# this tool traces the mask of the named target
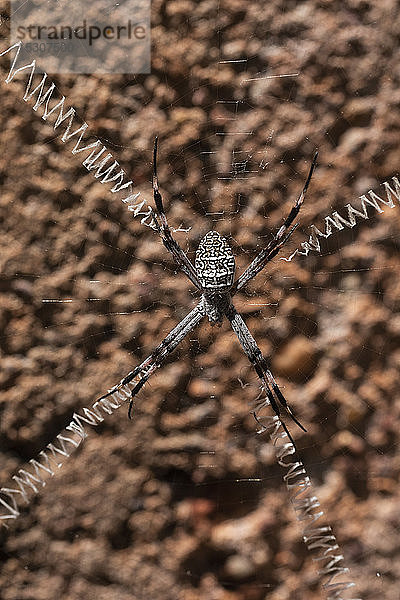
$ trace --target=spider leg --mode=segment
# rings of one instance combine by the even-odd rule
[[[171,254],[179,267],[189,278],[196,287],[200,290],[203,288],[193,265],[183,250],[178,243],[173,237],[167,221],[164,208],[161,194],[158,187],[157,162],[158,136],[155,139],[153,154],[153,194],[156,207],[155,222],[157,230],[162,239],[164,245]]]
[[[272,408],[279,419],[287,435],[294,447],[296,447],[293,439],[286,425],[281,419],[281,414],[279,404],[283,406],[291,419],[304,431],[306,430],[296,417],[287,402],[269,368],[266,360],[240,314],[238,313],[232,303],[225,311],[225,313],[247,357],[254,367],[256,372],[260,379]]]
[[[265,266],[280,250],[292,234],[296,226],[289,229],[299,212],[302,205],[311,179],[315,168],[318,155],[317,151],[313,158],[309,173],[301,193],[286,219],[274,237],[264,249],[260,252],[236,281],[233,286],[230,294],[233,295],[240,289],[250,280],[256,276]]]
[[[102,400],[112,395],[120,389],[134,381],[135,384],[131,391],[131,397],[128,414],[130,419],[133,405],[133,399],[150,377],[162,364],[171,352],[175,349],[188,333],[192,331],[205,315],[204,304],[202,300],[193,310],[180,321],[143,362],[130,372],[117,384],[97,400]]]

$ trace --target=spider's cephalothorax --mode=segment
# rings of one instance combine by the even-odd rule
[[[203,289],[203,295],[206,313],[211,324],[222,322],[224,311],[229,305],[229,297],[228,293],[233,284],[235,271],[235,262],[233,253],[230,247],[224,238],[217,231],[209,231],[200,242],[196,253],[195,264],[196,272]]]

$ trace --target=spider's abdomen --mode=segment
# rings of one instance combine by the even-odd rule
[[[195,267],[198,277],[204,289],[211,291],[227,291],[233,284],[235,269],[235,263],[234,256],[230,247],[224,238],[217,231],[209,231],[201,241],[196,252]]]

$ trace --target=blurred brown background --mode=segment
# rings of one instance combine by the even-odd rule
[[[288,256],[308,234],[310,223],[323,227],[323,217],[351,203],[358,207],[357,197],[399,173],[400,88],[400,7],[397,1],[227,1],[155,0],[152,6],[152,74],[135,76],[51,76],[60,90],[134,180],[139,191],[151,202],[151,157],[154,135],[160,135],[159,176],[171,225],[192,229],[175,235],[192,259],[200,238],[212,227],[228,237],[242,270],[278,227],[301,189],[315,148],[319,147],[319,162],[296,232],[283,255]],[[2,538],[1,596],[6,600],[173,598],[189,600],[295,600],[324,598],[311,554],[307,550],[268,437],[258,436],[249,409],[259,390],[258,380],[227,324],[217,331],[203,322],[138,396],[133,422],[123,407],[99,426]],[[38,452],[70,421],[73,411],[90,404],[142,359],[195,304],[196,294],[183,275],[175,275],[173,262],[158,238],[82,167],[80,157],[22,100],[26,77],[6,85],[9,62],[2,58],[0,76],[0,339],[1,483]],[[399,455],[400,372],[399,251],[400,210],[397,205],[323,241],[321,253],[287,262],[276,260],[237,297],[237,304],[308,433],[290,426],[301,454],[357,586],[354,598],[398,600],[400,576]],[[7,33],[7,4],[1,3],[3,35]],[[44,303],[46,299],[70,299],[69,303]]]

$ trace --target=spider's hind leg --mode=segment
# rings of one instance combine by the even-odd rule
[[[110,396],[129,383],[139,374],[141,370],[140,365],[133,370],[128,373],[118,384],[114,386],[110,389],[103,396],[99,397],[97,401],[100,401]],[[139,381],[138,386],[142,381]],[[137,386],[136,385],[134,389],[135,391]]]
[[[284,430],[294,447],[296,447],[293,439],[285,423],[281,418],[281,412],[278,404],[283,406],[290,418],[304,431],[306,430],[297,419],[288,404],[273,376],[269,368],[267,361],[263,356],[262,353],[240,314],[236,310],[232,303],[225,312],[233,330],[236,334],[241,345],[249,360],[254,367],[257,374],[261,381],[262,389],[266,394],[270,405],[281,423]]]
[[[129,404],[128,412],[128,416],[130,420],[132,417],[132,411],[134,402],[134,398],[136,395],[144,385],[148,379],[150,374],[148,374],[143,376],[132,390],[131,392],[131,396]]]
[[[97,400],[99,402],[112,395],[133,382],[133,386],[130,392],[130,398],[128,415],[131,419],[134,398],[144,385],[152,374],[161,366],[165,360],[188,334],[193,330],[205,315],[203,300],[201,300],[170,332],[144,361],[127,374],[120,382]]]
[[[264,363],[263,367],[265,368],[265,372],[273,390],[281,405],[283,406],[290,417],[304,432],[307,432],[306,428],[302,425],[296,417],[293,411],[287,402],[276,381],[273,375],[267,366],[265,359],[264,358]]]

